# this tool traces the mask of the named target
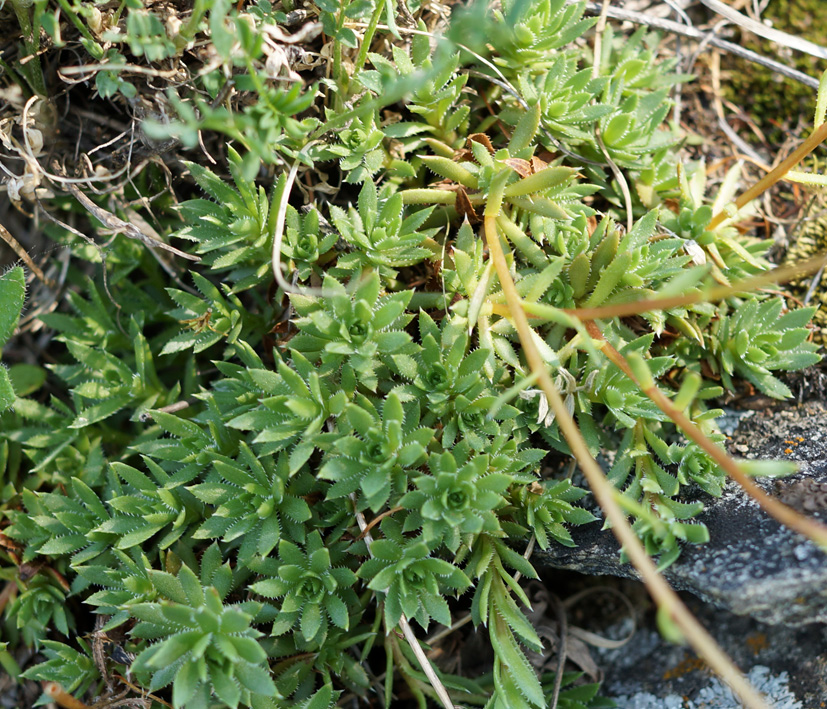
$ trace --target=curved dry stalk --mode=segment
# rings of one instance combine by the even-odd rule
[[[591,336],[603,344],[602,352],[628,377],[680,428],[685,435],[697,444],[769,514],[782,524],[807,537],[821,546],[827,548],[827,526],[804,516],[767,494],[742,471],[734,460],[720,447],[711,442],[691,419],[674,405],[653,383],[649,385],[640,381],[634,374],[627,360],[605,338],[596,324],[592,322],[586,324],[586,329]]]
[[[297,158],[293,163],[286,178],[279,201],[272,244],[271,263],[273,274],[277,284],[286,293],[300,292],[285,280],[281,268],[281,252],[287,208],[292,187],[296,177],[300,162]]]
[[[186,253],[157,238],[146,233],[130,222],[125,221],[95,203],[71,181],[64,181],[63,184],[66,190],[75,198],[78,203],[107,229],[110,234],[122,234],[129,238],[140,241],[151,248],[155,247],[163,249],[185,259],[195,262],[200,262],[200,257]],[[60,166],[55,162],[53,168],[59,177],[63,177]]]
[[[702,658],[716,671],[750,709],[767,709],[767,705],[761,697],[703,627],[698,622],[657,570],[655,565],[644,549],[614,497],[615,491],[590,453],[576,424],[568,412],[547,370],[547,366],[533,342],[526,314],[512,278],[500,243],[495,214],[487,213],[484,220],[484,230],[490,256],[494,262],[527,361],[533,373],[537,374],[539,384],[555,413],[558,424],[582,470],[597,501],[611,523],[613,532],[643,579],[651,595],[661,610],[665,611]]]
[[[296,158],[293,163],[286,177],[281,193],[275,218],[271,256],[271,266],[275,281],[285,294],[294,294],[312,297],[326,297],[332,295],[323,288],[304,287],[289,283],[285,278],[282,272],[281,250],[283,241],[287,209],[292,188],[301,162],[300,158]],[[319,141],[313,140],[306,144],[302,150],[305,150]]]
[[[827,123],[823,123],[785,159],[775,168],[737,198],[734,203],[736,208],[740,209],[771,187],[823,142],[827,139]],[[706,229],[712,230],[722,223],[730,215],[723,209],[711,219]]]
[[[729,286],[717,286],[684,295],[669,296],[591,308],[558,310],[542,304],[524,304],[530,309],[529,314],[538,317],[544,317],[543,312],[562,312],[583,321],[631,316],[655,310],[663,310],[706,302],[719,301],[731,296],[760,289],[768,286],[786,282],[818,271],[827,264],[827,253],[822,253],[796,264],[781,266],[741,281]]]
[[[33,274],[50,289],[55,290],[58,288],[58,284],[53,280],[45,275],[44,273],[33,260],[28,253],[12,235],[4,225],[0,224],[0,236],[5,242],[26,265]]]
[[[399,621],[399,627],[402,631],[406,641],[412,650],[436,694],[445,709],[454,709],[454,705],[447,691],[421,647],[418,640],[405,615],[402,614]],[[356,518],[362,536],[364,537],[369,555],[373,558],[371,547],[373,540],[363,514],[359,511],[356,503],[355,494],[351,493],[350,498],[353,504]]]

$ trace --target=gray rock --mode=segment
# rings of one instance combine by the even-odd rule
[[[602,696],[611,697],[621,709],[740,709],[741,705],[728,687],[719,680],[690,648],[669,644],[657,631],[653,608],[641,600],[641,590],[637,582],[613,579],[604,582],[635,601],[636,609],[642,618],[630,642],[617,649],[592,648],[592,655],[603,674]],[[692,612],[709,631],[719,645],[746,675],[753,686],[764,695],[768,705],[776,709],[816,709],[827,706],[827,626],[820,624],[797,627],[782,625],[767,625],[748,617],[733,615],[684,592],[684,600]],[[603,635],[616,638],[626,636],[633,627],[629,617],[619,620],[611,614],[591,628]],[[600,583],[590,578],[585,584]]]
[[[707,509],[696,518],[707,525],[712,541],[701,546],[686,545],[680,558],[663,574],[674,588],[691,592],[702,599],[739,615],[748,615],[765,623],[795,626],[827,621],[827,554],[807,539],[787,529],[770,517],[734,483],[729,483],[721,498],[702,497]],[[764,489],[805,514],[827,521],[827,408],[822,402],[809,402],[800,406],[776,412],[757,412],[741,419],[730,441],[730,452],[737,457],[752,459],[791,459],[799,462],[801,472],[782,480],[758,480]],[[590,575],[611,575],[637,579],[636,571],[628,564],[620,564],[618,544],[610,531],[601,531],[599,522],[572,529],[572,535],[578,547],[571,549],[554,544],[548,551],[535,550],[531,561],[537,566],[572,569]]]
[[[694,614],[713,635],[722,648],[744,672],[753,686],[764,695],[768,705],[777,709],[814,709],[825,706],[827,699],[827,626],[816,623],[805,628],[780,625],[766,625],[747,617],[733,615],[685,594],[685,600]],[[740,709],[741,705],[728,687],[715,677],[691,649],[673,645],[662,639],[655,627],[653,613],[648,613],[646,622],[627,646],[613,650],[593,650],[593,654],[605,677],[601,694],[613,698],[621,709]],[[616,638],[629,628],[617,627],[605,633]]]

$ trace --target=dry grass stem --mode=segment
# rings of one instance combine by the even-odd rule
[[[434,670],[433,666],[427,657],[404,614],[400,617],[399,624],[406,641],[419,662],[423,671],[428,679],[437,696],[445,709],[454,709],[454,706],[446,689]],[[358,509],[355,495],[351,493],[350,498],[354,506],[354,511],[358,526],[365,540],[369,555],[373,558],[371,547],[373,540],[364,516]],[[392,631],[388,627],[387,632]]]
[[[524,353],[532,372],[538,373],[538,382],[556,415],[558,424],[581,468],[596,499],[612,526],[612,530],[631,561],[640,574],[657,605],[665,610],[700,656],[716,671],[750,709],[767,709],[767,705],[705,629],[698,622],[663,578],[641,544],[614,498],[615,491],[590,453],[580,432],[567,410],[539,352],[534,344],[527,318],[500,244],[495,216],[485,215],[484,231],[490,255],[494,262]]]
[[[779,74],[795,80],[816,90],[819,84],[817,80],[803,73],[772,59],[759,55],[736,44],[716,37],[694,27],[688,26],[672,21],[651,16],[639,12],[631,11],[612,6],[607,13],[611,18],[643,25],[701,41],[706,40],[710,45],[771,69]],[[601,3],[587,2],[586,7],[587,12],[591,14],[599,14],[601,10]],[[568,0],[571,4],[577,0]]]
[[[762,194],[785,176],[789,171],[827,139],[827,122],[820,126],[806,139],[786,158],[768,174],[738,197],[734,202],[736,209],[740,209]],[[712,231],[730,216],[725,210],[713,216],[707,228]]]
[[[90,706],[78,700],[66,692],[61,685],[55,682],[50,682],[44,685],[44,692],[56,703],[63,709],[93,709]]]
[[[24,263],[34,275],[50,289],[56,289],[58,284],[54,281],[46,276],[36,263],[33,260],[28,253],[2,224],[0,224],[0,236],[6,243]]]
[[[720,447],[712,443],[684,413],[676,408],[668,398],[655,386],[644,386],[634,375],[627,361],[604,337],[595,323],[591,322],[586,325],[587,330],[592,337],[603,344],[602,350],[609,359],[640,387],[641,391],[647,395],[662,411],[670,417],[686,436],[703,448],[762,508],[780,522],[810,539],[822,547],[827,548],[827,526],[804,516],[767,494],[743,472],[735,461]]]

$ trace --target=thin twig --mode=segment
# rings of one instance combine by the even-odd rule
[[[104,248],[90,237],[68,224],[55,217],[44,207],[42,203],[38,200],[38,204],[41,208],[41,212],[47,219],[71,233],[77,236],[96,249],[101,260],[102,281],[104,289],[108,297],[117,310],[118,326],[122,334],[126,334],[120,324],[120,314],[122,310],[121,305],[117,302],[109,289],[107,271],[106,267],[107,263],[106,252]]]
[[[153,419],[153,414],[156,412],[169,413],[174,413],[185,409],[192,405],[195,401],[186,400],[182,400],[156,409],[152,409],[142,412],[139,416],[140,421],[145,422]]]
[[[530,314],[539,317],[546,317],[545,312],[556,314],[562,312],[584,321],[636,315],[648,312],[692,305],[703,302],[719,301],[735,295],[790,281],[817,271],[827,264],[827,254],[823,253],[798,263],[776,268],[745,279],[729,286],[717,286],[682,295],[645,299],[633,302],[579,309],[565,309],[561,311],[543,304],[528,303],[524,305]]]
[[[818,80],[774,60],[763,56],[715,36],[711,36],[708,41],[711,45],[748,60],[765,66],[780,74],[816,89],[818,88]],[[613,6],[608,9],[607,15],[614,19],[641,24],[698,40],[702,40],[706,37],[705,33],[698,29],[665,19],[648,16],[642,13],[621,9]],[[587,2],[586,11],[591,14],[599,14],[601,10],[601,3]],[[579,0],[568,0],[568,4],[573,4]]]
[[[700,0],[704,5],[720,15],[727,18],[731,22],[757,35],[781,45],[800,52],[806,53],[821,59],[827,59],[827,48],[821,46],[802,38],[776,29],[744,15],[720,0]]]
[[[0,224],[0,236],[26,265],[36,277],[40,280],[49,288],[55,290],[59,285],[50,278],[48,278],[32,259],[27,252],[11,234],[4,225]]]
[[[115,300],[109,288],[106,266],[107,262],[106,252],[104,248],[90,237],[68,224],[53,216],[38,199],[38,204],[41,208],[41,212],[47,219],[71,233],[77,236],[96,249],[101,260],[102,281],[105,292],[118,311],[118,319],[119,327],[124,335],[126,334],[120,326],[120,313],[122,309],[121,305]]]
[[[467,613],[449,626],[442,629],[426,639],[425,642],[428,645],[432,645],[472,621],[472,617],[471,613]]]
[[[455,709],[448,693],[421,647],[404,613],[399,619],[399,626],[430,683],[445,709]],[[367,529],[367,523],[363,514],[359,511],[355,495],[351,493],[350,498],[353,503],[357,522],[364,537],[369,555],[373,558],[371,549],[373,542],[372,536]]]
[[[287,209],[289,203],[289,199],[301,160],[297,157],[287,174],[276,213],[271,256],[271,266],[277,284],[285,294],[297,294],[307,296],[325,297],[330,294],[323,288],[302,287],[289,283],[284,277],[282,272],[281,251],[283,240]],[[306,150],[318,141],[314,140],[305,145],[302,151]]]
[[[759,162],[766,162],[764,158],[760,155],[744,140],[739,136],[735,130],[731,127],[726,119],[726,115],[721,97],[720,64],[720,54],[716,52],[711,53],[710,67],[713,96],[713,104],[717,117],[719,126],[724,133],[737,148],[744,154]]]
[[[381,522],[382,519],[404,509],[402,506],[398,506],[393,508],[386,510],[372,519],[362,531],[359,536],[359,539],[363,539],[370,531],[374,527]]]
[[[605,338],[600,330],[594,322],[588,322],[586,328],[592,338],[602,344],[602,352],[655,403],[680,429],[682,433],[697,444],[769,514],[782,524],[810,539],[823,548],[827,548],[827,526],[815,520],[802,515],[765,492],[743,472],[736,462],[719,446],[711,442],[688,416],[676,407],[654,384],[646,385],[636,378],[626,359]]]
[[[74,184],[64,181],[64,187],[87,211],[113,234],[122,234],[130,238],[140,241],[149,246],[161,248],[190,261],[199,262],[201,257],[188,254],[160,240],[147,235],[132,224],[123,220],[96,204]],[[59,176],[63,176],[59,164],[55,163],[52,166]]]
[[[549,599],[554,608],[558,623],[559,646],[558,649],[558,659],[554,684],[551,699],[549,705],[549,709],[556,709],[559,699],[560,691],[562,686],[563,676],[567,655],[567,643],[568,627],[565,609],[557,596],[553,594],[549,594]]]
[[[600,131],[599,124],[595,124],[595,137],[599,147],[606,159],[623,195],[627,219],[627,232],[632,230],[634,223],[634,218],[631,193],[624,175],[609,153],[605,145]]]
[[[76,66],[65,67],[58,70],[58,75],[72,76],[90,73],[90,76],[85,76],[81,81],[89,80],[92,74],[99,71],[114,71],[127,72],[141,74],[157,78],[173,78],[180,73],[181,69],[162,70],[154,69],[137,65],[110,63],[95,63]]]
[[[766,703],[687,608],[658,571],[653,561],[647,554],[614,497],[616,492],[590,453],[581,432],[569,414],[556,386],[548,372],[547,365],[534,343],[523,304],[510,273],[500,242],[495,215],[485,214],[484,229],[490,256],[494,261],[503,291],[526,358],[532,370],[539,373],[538,382],[554,411],[561,431],[577,459],[595,497],[612,526],[612,530],[631,561],[645,581],[647,588],[660,609],[667,613],[694,648],[751,709],[767,709]]]
[[[147,692],[134,684],[126,678],[114,672],[113,677],[134,691],[139,693],[151,700],[171,709],[173,709],[173,706],[164,700],[153,694]]]
[[[296,290],[292,284],[288,283],[281,271],[281,250],[283,239],[285,222],[290,193],[297,174],[300,161],[296,158],[287,176],[279,202],[272,245],[271,263],[275,281],[285,294],[292,293]]]
[[[806,139],[785,159],[769,173],[739,196],[734,202],[736,209],[740,209],[778,182],[789,171],[827,139],[827,122],[820,126]],[[713,230],[729,216],[726,211],[722,210],[711,219],[707,229]]]
[[[805,306],[809,303],[813,296],[820,282],[824,272],[825,268],[823,265],[817,272],[813,278],[809,286],[806,294],[803,301],[803,305]]]

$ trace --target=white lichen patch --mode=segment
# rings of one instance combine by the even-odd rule
[[[742,705],[735,696],[730,688],[717,678],[712,678],[707,686],[701,689],[695,698],[691,700],[672,694],[665,697],[658,697],[647,692],[642,692],[629,696],[615,697],[618,709],[741,709]],[[770,669],[764,666],[757,665],[750,670],[747,677],[752,686],[765,696],[767,703],[775,709],[805,709],[789,688],[789,677],[785,671],[773,676]]]

